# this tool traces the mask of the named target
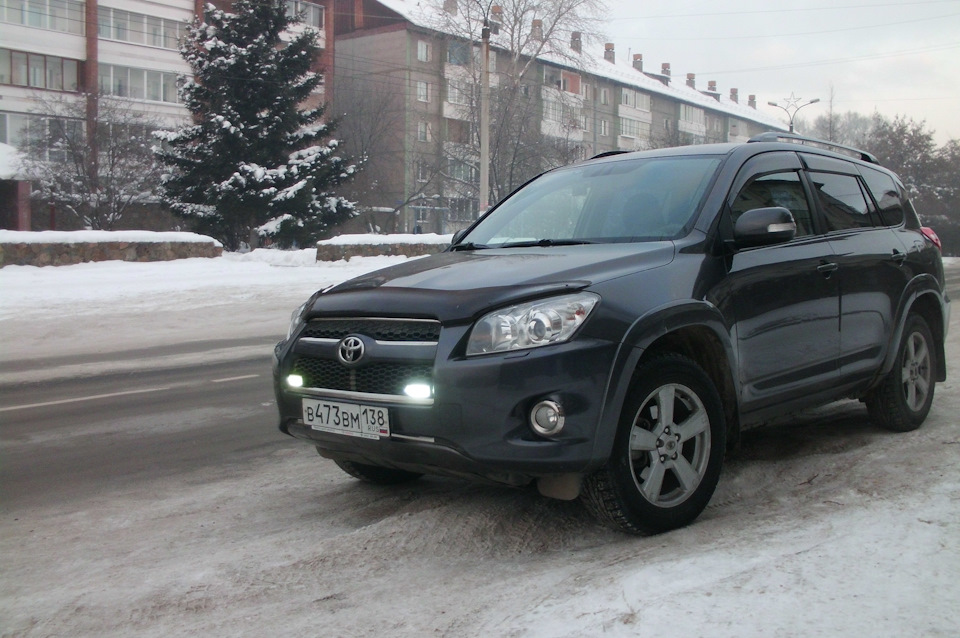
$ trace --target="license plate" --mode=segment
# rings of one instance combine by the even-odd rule
[[[303,422],[312,429],[327,432],[372,439],[390,436],[389,414],[386,408],[363,405],[309,399],[303,398],[302,403]]]

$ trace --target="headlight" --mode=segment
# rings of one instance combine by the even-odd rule
[[[476,323],[471,332],[466,351],[467,356],[488,353],[533,348],[568,341],[599,302],[599,296],[591,293],[578,293],[509,307],[487,314]]]
[[[309,302],[309,300],[299,306],[291,315],[290,322],[287,334],[287,339],[290,339],[294,332],[301,322],[301,318]]]

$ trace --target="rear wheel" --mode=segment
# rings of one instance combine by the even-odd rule
[[[345,472],[351,476],[366,482],[381,485],[396,485],[412,481],[420,478],[422,474],[396,469],[364,464],[343,460],[335,460],[336,464]]]
[[[877,387],[865,399],[870,417],[875,423],[888,430],[903,432],[916,430],[927,417],[932,404],[935,384],[936,356],[932,334],[925,320],[917,314],[911,314],[907,320],[894,367]]]
[[[613,528],[632,533],[657,533],[686,525],[695,519],[707,505],[718,483],[725,446],[725,425],[721,399],[711,379],[695,362],[681,355],[671,354],[654,358],[639,368],[623,411],[611,458],[606,467],[586,479],[582,493],[587,508],[600,520]]]

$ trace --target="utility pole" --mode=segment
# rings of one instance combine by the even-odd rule
[[[489,206],[489,132],[490,124],[489,101],[490,96],[489,84],[490,80],[489,69],[490,37],[491,33],[489,21],[485,18],[482,30],[481,55],[480,119],[480,143],[479,192],[479,213],[482,214]]]

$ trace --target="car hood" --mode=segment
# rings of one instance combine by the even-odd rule
[[[490,309],[529,299],[584,289],[601,282],[670,263],[675,255],[673,242],[658,242],[501,249],[441,253],[373,272],[348,281],[327,290],[317,297],[305,318],[320,316],[370,316],[432,318],[446,323],[472,320]]]

